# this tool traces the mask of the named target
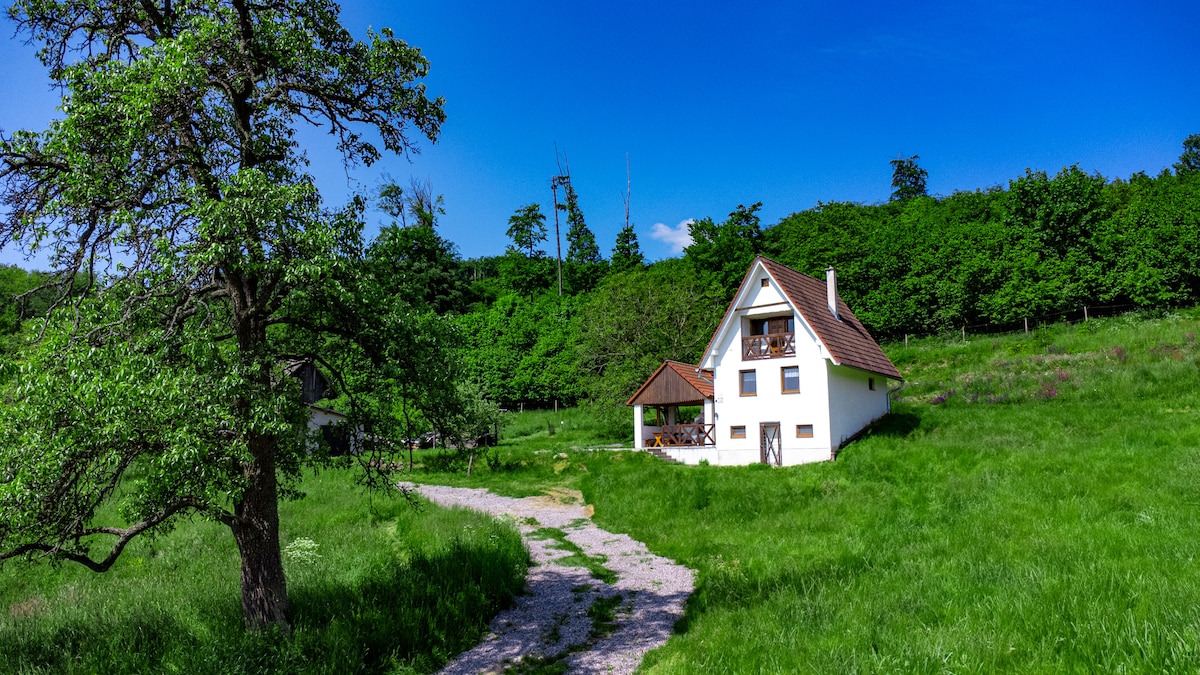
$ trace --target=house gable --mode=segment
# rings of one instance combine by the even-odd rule
[[[627,405],[691,405],[702,404],[705,399],[711,399],[713,395],[713,385],[711,379],[706,379],[697,372],[697,366],[674,361],[665,361],[647,380],[627,402]]]
[[[743,337],[743,330],[750,320],[762,320],[774,316],[790,316],[794,319],[793,331],[800,340],[795,343],[795,348],[808,355],[810,348],[822,356],[829,354],[819,335],[796,307],[770,269],[763,265],[764,258],[758,257],[749,268],[705,350],[700,365],[709,368],[715,367],[723,354],[730,353],[731,343]]]
[[[837,318],[829,311],[826,284],[759,255],[750,267],[705,351],[700,366],[712,368],[725,342],[740,335],[742,317],[749,311],[769,314],[775,305],[794,313],[797,328],[802,327],[819,349],[821,355],[836,365],[842,365],[900,380],[901,375],[839,296],[837,300],[838,314]]]

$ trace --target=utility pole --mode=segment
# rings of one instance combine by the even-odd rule
[[[555,220],[557,263],[558,291],[558,295],[562,297],[562,260],[561,243],[559,219],[559,209],[557,199],[557,190],[560,185],[569,182],[569,176],[558,175],[551,178],[551,185],[553,196]]]

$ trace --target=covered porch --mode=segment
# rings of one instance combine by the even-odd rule
[[[627,402],[634,410],[634,430],[635,448],[650,448],[715,447],[715,414],[713,402],[712,372],[699,370],[697,366],[668,360],[649,378]],[[689,407],[700,412],[693,415],[691,410],[686,416],[680,410]]]

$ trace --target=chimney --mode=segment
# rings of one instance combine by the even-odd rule
[[[838,313],[837,304],[837,287],[836,274],[834,269],[831,265],[826,271],[827,299],[829,310],[834,317],[840,321],[840,317]]]

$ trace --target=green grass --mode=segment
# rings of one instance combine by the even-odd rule
[[[471,477],[466,475],[466,466],[460,457],[438,450],[416,451],[414,461],[418,472],[407,477],[415,481],[457,486],[486,487],[502,495],[516,497],[540,495],[547,486],[576,487],[586,467],[579,459],[607,453],[615,447],[631,447],[631,442],[624,440],[583,408],[562,408],[558,411],[542,410],[507,414],[498,447],[482,450],[488,457],[478,456],[474,460]],[[622,433],[631,434],[630,429]]]
[[[908,380],[886,422],[842,452],[836,461],[782,469],[669,465],[640,454],[559,450],[537,453],[531,444],[500,449],[518,469],[477,472],[472,483],[531,493],[553,485],[581,488],[599,526],[644,540],[653,551],[698,569],[698,587],[671,642],[648,656],[643,668],[650,673],[900,672],[1194,672],[1200,669],[1200,480],[1200,314],[1188,312],[1154,317],[1124,317],[1038,330],[1035,334],[952,340],[923,340],[886,348]]]
[[[489,619],[522,588],[529,558],[514,528],[465,511],[449,511],[426,505],[417,513],[402,500],[363,496],[345,471],[328,471],[305,479],[307,499],[282,505],[281,526],[294,629],[290,640],[273,633],[253,635],[242,630],[237,553],[225,527],[197,519],[158,539],[135,541],[111,571],[99,576],[73,564],[55,568],[9,563],[0,572],[0,659],[4,672],[45,673],[276,673],[431,672],[484,635]]]

